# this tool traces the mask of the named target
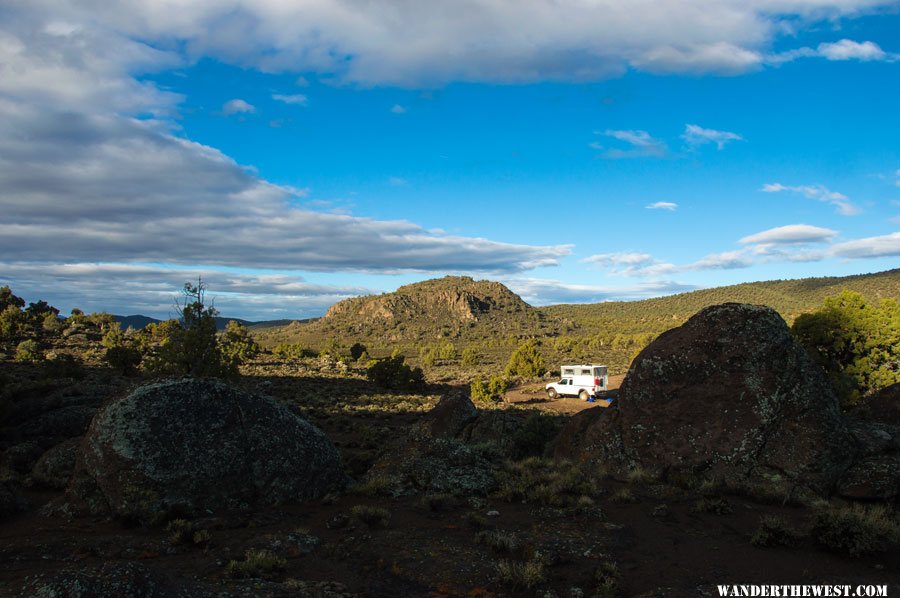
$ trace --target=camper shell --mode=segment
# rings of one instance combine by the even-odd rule
[[[587,364],[579,365],[563,365],[560,369],[560,378],[558,382],[547,384],[545,388],[550,398],[554,399],[558,396],[576,396],[586,401],[598,397],[607,390],[608,378],[608,367],[604,365]]]

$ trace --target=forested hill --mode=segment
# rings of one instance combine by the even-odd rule
[[[846,289],[857,291],[870,300],[878,300],[886,298],[900,299],[900,268],[883,272],[843,277],[829,277],[747,283],[701,290],[671,296],[638,301],[621,301],[592,304],[572,304],[548,306],[539,309],[547,315],[564,319],[583,329],[611,329],[623,334],[650,333],[658,334],[679,324],[704,307],[725,302],[741,302],[767,305],[775,309],[790,323],[800,314],[820,307],[824,298]]]

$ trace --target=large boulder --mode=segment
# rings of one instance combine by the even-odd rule
[[[637,356],[623,384],[615,408],[588,410],[573,418],[560,435],[555,448],[558,457],[574,458],[622,471],[638,466],[658,473],[720,480],[732,485],[789,493],[806,491],[827,495],[853,459],[858,447],[839,411],[838,400],[820,368],[792,338],[783,319],[769,307],[732,303],[705,308],[680,327],[664,333]]]
[[[81,443],[82,438],[72,438],[54,446],[45,452],[36,462],[31,472],[32,481],[39,487],[61,490],[66,487],[75,467],[78,449]]]
[[[849,428],[859,447],[854,463],[841,478],[837,490],[842,497],[854,499],[890,501],[900,498],[900,426],[857,419],[849,421]]]
[[[209,511],[239,509],[317,498],[344,485],[345,479],[337,450],[323,432],[272,399],[243,392],[220,381],[188,379],[144,386],[125,397],[111,402],[98,412],[82,442],[74,475],[66,494],[76,507],[151,523],[175,514],[188,516]]]

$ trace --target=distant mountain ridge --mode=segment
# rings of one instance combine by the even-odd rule
[[[224,330],[229,321],[235,321],[249,328],[264,328],[284,326],[295,321],[287,319],[254,322],[236,318],[216,317],[216,325],[218,330]],[[114,319],[120,323],[123,330],[131,327],[137,330],[142,329],[150,324],[155,324],[161,322],[162,320],[142,315],[131,315],[125,316],[113,315]]]

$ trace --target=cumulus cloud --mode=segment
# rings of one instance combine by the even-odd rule
[[[247,113],[255,113],[255,107],[242,99],[237,98],[225,102],[222,107],[222,113],[225,115],[229,115]]]
[[[617,287],[566,283],[557,280],[529,278],[505,279],[505,284],[531,305],[546,305],[564,303],[592,303],[606,301],[635,300],[697,290],[697,286],[668,281],[657,281]]]
[[[651,157],[663,157],[667,155],[668,149],[663,141],[653,138],[648,132],[641,130],[605,130],[603,135],[613,138],[628,145],[627,149],[612,148],[602,153],[602,157],[613,159]]]
[[[770,183],[762,185],[761,192],[772,193],[781,192],[785,191],[800,194],[807,198],[830,204],[835,206],[840,214],[846,216],[855,215],[860,212],[859,208],[851,202],[847,196],[838,192],[831,191],[822,185],[811,185],[787,186],[780,183]]]
[[[743,244],[764,244],[768,245],[777,244],[786,244],[791,245],[813,243],[825,243],[830,242],[837,236],[838,232],[830,229],[802,224],[797,224],[778,227],[743,237],[739,242]]]
[[[393,114],[403,114],[407,112],[407,108],[401,105],[397,104],[394,104],[390,110]]]
[[[660,209],[670,211],[674,211],[678,208],[678,204],[673,202],[659,201],[652,204],[646,206],[646,209]]]
[[[31,300],[44,299],[67,312],[75,307],[89,311],[109,311],[120,315],[141,314],[159,318],[174,317],[174,299],[185,282],[201,277],[209,286],[208,300],[213,302],[223,316],[247,319],[298,319],[321,316],[333,303],[349,297],[370,294],[376,291],[363,287],[314,284],[299,276],[276,273],[245,273],[219,269],[163,267],[143,264],[87,263],[53,264],[26,262],[0,262],[0,285],[11,284],[17,294]]]
[[[407,221],[388,221],[313,211],[295,205],[305,191],[274,185],[253,175],[217,150],[168,134],[156,124],[119,117],[52,112],[0,100],[0,210],[0,255],[9,260],[109,261],[109,255],[121,260],[300,270],[346,270],[379,272],[460,270],[510,272],[555,264],[571,251],[568,246],[536,246],[433,233]]]
[[[693,148],[710,143],[714,143],[719,150],[723,149],[728,142],[735,141],[743,141],[743,136],[732,132],[703,128],[697,125],[691,124],[686,124],[685,131],[681,137],[689,147]]]
[[[583,259],[582,262],[600,265],[601,266],[634,266],[651,263],[655,260],[652,255],[644,253],[630,252],[622,252],[618,253],[596,254]]]
[[[304,106],[308,104],[308,99],[306,95],[302,94],[273,94],[272,98],[277,101],[291,105],[300,105]]]
[[[582,261],[595,264],[607,268],[610,274],[619,276],[634,277],[647,277],[666,276],[679,273],[695,271],[738,269],[752,266],[752,261],[744,250],[726,252],[710,254],[696,261],[687,264],[679,265],[659,260],[647,253],[622,253],[600,254],[586,258]]]
[[[900,256],[900,232],[896,232],[887,235],[865,238],[845,242],[834,245],[832,251],[833,255],[839,257],[855,259]]]
[[[767,57],[767,61],[774,64],[778,64],[795,60],[799,58],[823,58],[830,61],[843,61],[856,60],[865,62],[876,61],[885,61],[892,62],[897,60],[900,55],[884,51],[879,45],[871,41],[858,42],[844,38],[836,42],[827,42],[819,44],[816,48],[804,47],[794,49]]]

